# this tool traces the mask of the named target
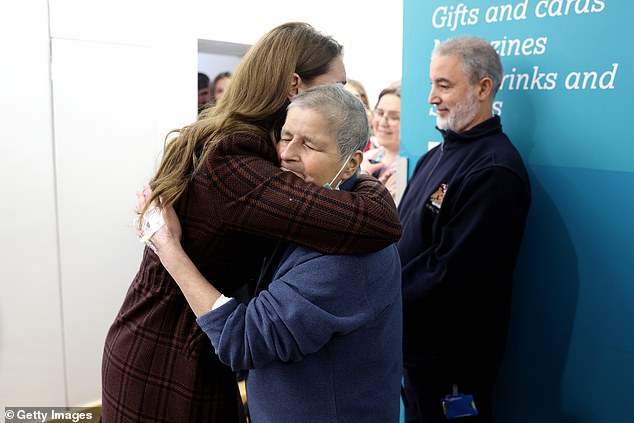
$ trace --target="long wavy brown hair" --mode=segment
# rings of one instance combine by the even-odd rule
[[[247,52],[235,71],[231,84],[217,105],[203,111],[197,121],[179,130],[172,131],[166,138],[166,144],[158,171],[150,183],[153,195],[147,200],[145,211],[153,201],[159,201],[162,206],[172,205],[182,195],[190,181],[218,142],[234,132],[249,132],[264,137],[268,136],[272,144],[276,143],[286,116],[286,110],[293,74],[296,73],[308,84],[317,77],[327,72],[333,60],[342,54],[343,47],[331,37],[320,33],[307,23],[292,22],[280,25],[267,33]]]

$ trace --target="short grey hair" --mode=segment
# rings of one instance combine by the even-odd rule
[[[491,99],[492,101],[498,91],[503,79],[503,67],[499,55],[488,41],[480,37],[468,36],[458,36],[444,41],[438,44],[434,49],[432,53],[432,57],[438,55],[446,56],[449,55],[455,55],[462,59],[464,65],[463,70],[468,77],[471,83],[476,83],[485,77],[489,77],[493,83]]]
[[[369,138],[369,125],[365,107],[361,100],[344,88],[341,83],[316,86],[306,90],[294,97],[289,105],[288,110],[296,107],[315,111],[325,118],[332,136],[336,139],[339,152],[339,159],[343,160],[358,150],[364,151]]]

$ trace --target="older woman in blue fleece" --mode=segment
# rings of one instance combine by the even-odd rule
[[[402,366],[401,268],[398,254],[394,245],[374,253],[359,255],[328,255],[294,244],[280,245],[278,263],[273,264],[272,280],[245,305],[234,299],[224,297],[198,272],[177,241],[181,230],[172,209],[164,209],[163,214],[167,223],[151,238],[162,263],[179,285],[198,318],[197,322],[209,337],[220,360],[236,371],[249,370],[246,384],[250,415],[253,423],[340,422],[388,423],[399,421]],[[360,101],[340,85],[332,84],[310,89],[295,97],[290,105],[278,147],[282,169],[327,189],[350,189],[354,184],[368,136],[368,124],[365,110]]]

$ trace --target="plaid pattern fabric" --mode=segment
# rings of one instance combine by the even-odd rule
[[[284,239],[327,253],[363,253],[377,250],[397,241],[402,231],[394,202],[385,188],[372,177],[360,177],[354,192],[330,191],[304,182],[289,172],[280,171],[275,150],[267,140],[243,133],[234,135],[221,142],[207,159],[205,168],[198,173],[176,206],[183,228],[183,246],[202,274],[226,295],[232,295],[242,284],[256,281],[265,256],[271,252],[277,239]],[[195,317],[177,286],[152,252],[146,249],[140,268],[107,335],[102,362],[102,422],[243,422],[235,374],[218,360],[209,341],[195,322]]]
[[[177,286],[169,277],[154,254],[147,248],[142,265],[127,294],[122,307],[106,338],[103,367],[102,422],[241,422],[236,379],[234,373],[218,360],[208,339],[198,328],[194,316]]]

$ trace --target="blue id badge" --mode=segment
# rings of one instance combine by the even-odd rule
[[[468,394],[458,393],[458,389],[455,384],[453,387],[453,394],[445,396],[442,400],[442,405],[444,413],[447,419],[472,416],[476,416],[478,412],[476,408],[473,396]]]

